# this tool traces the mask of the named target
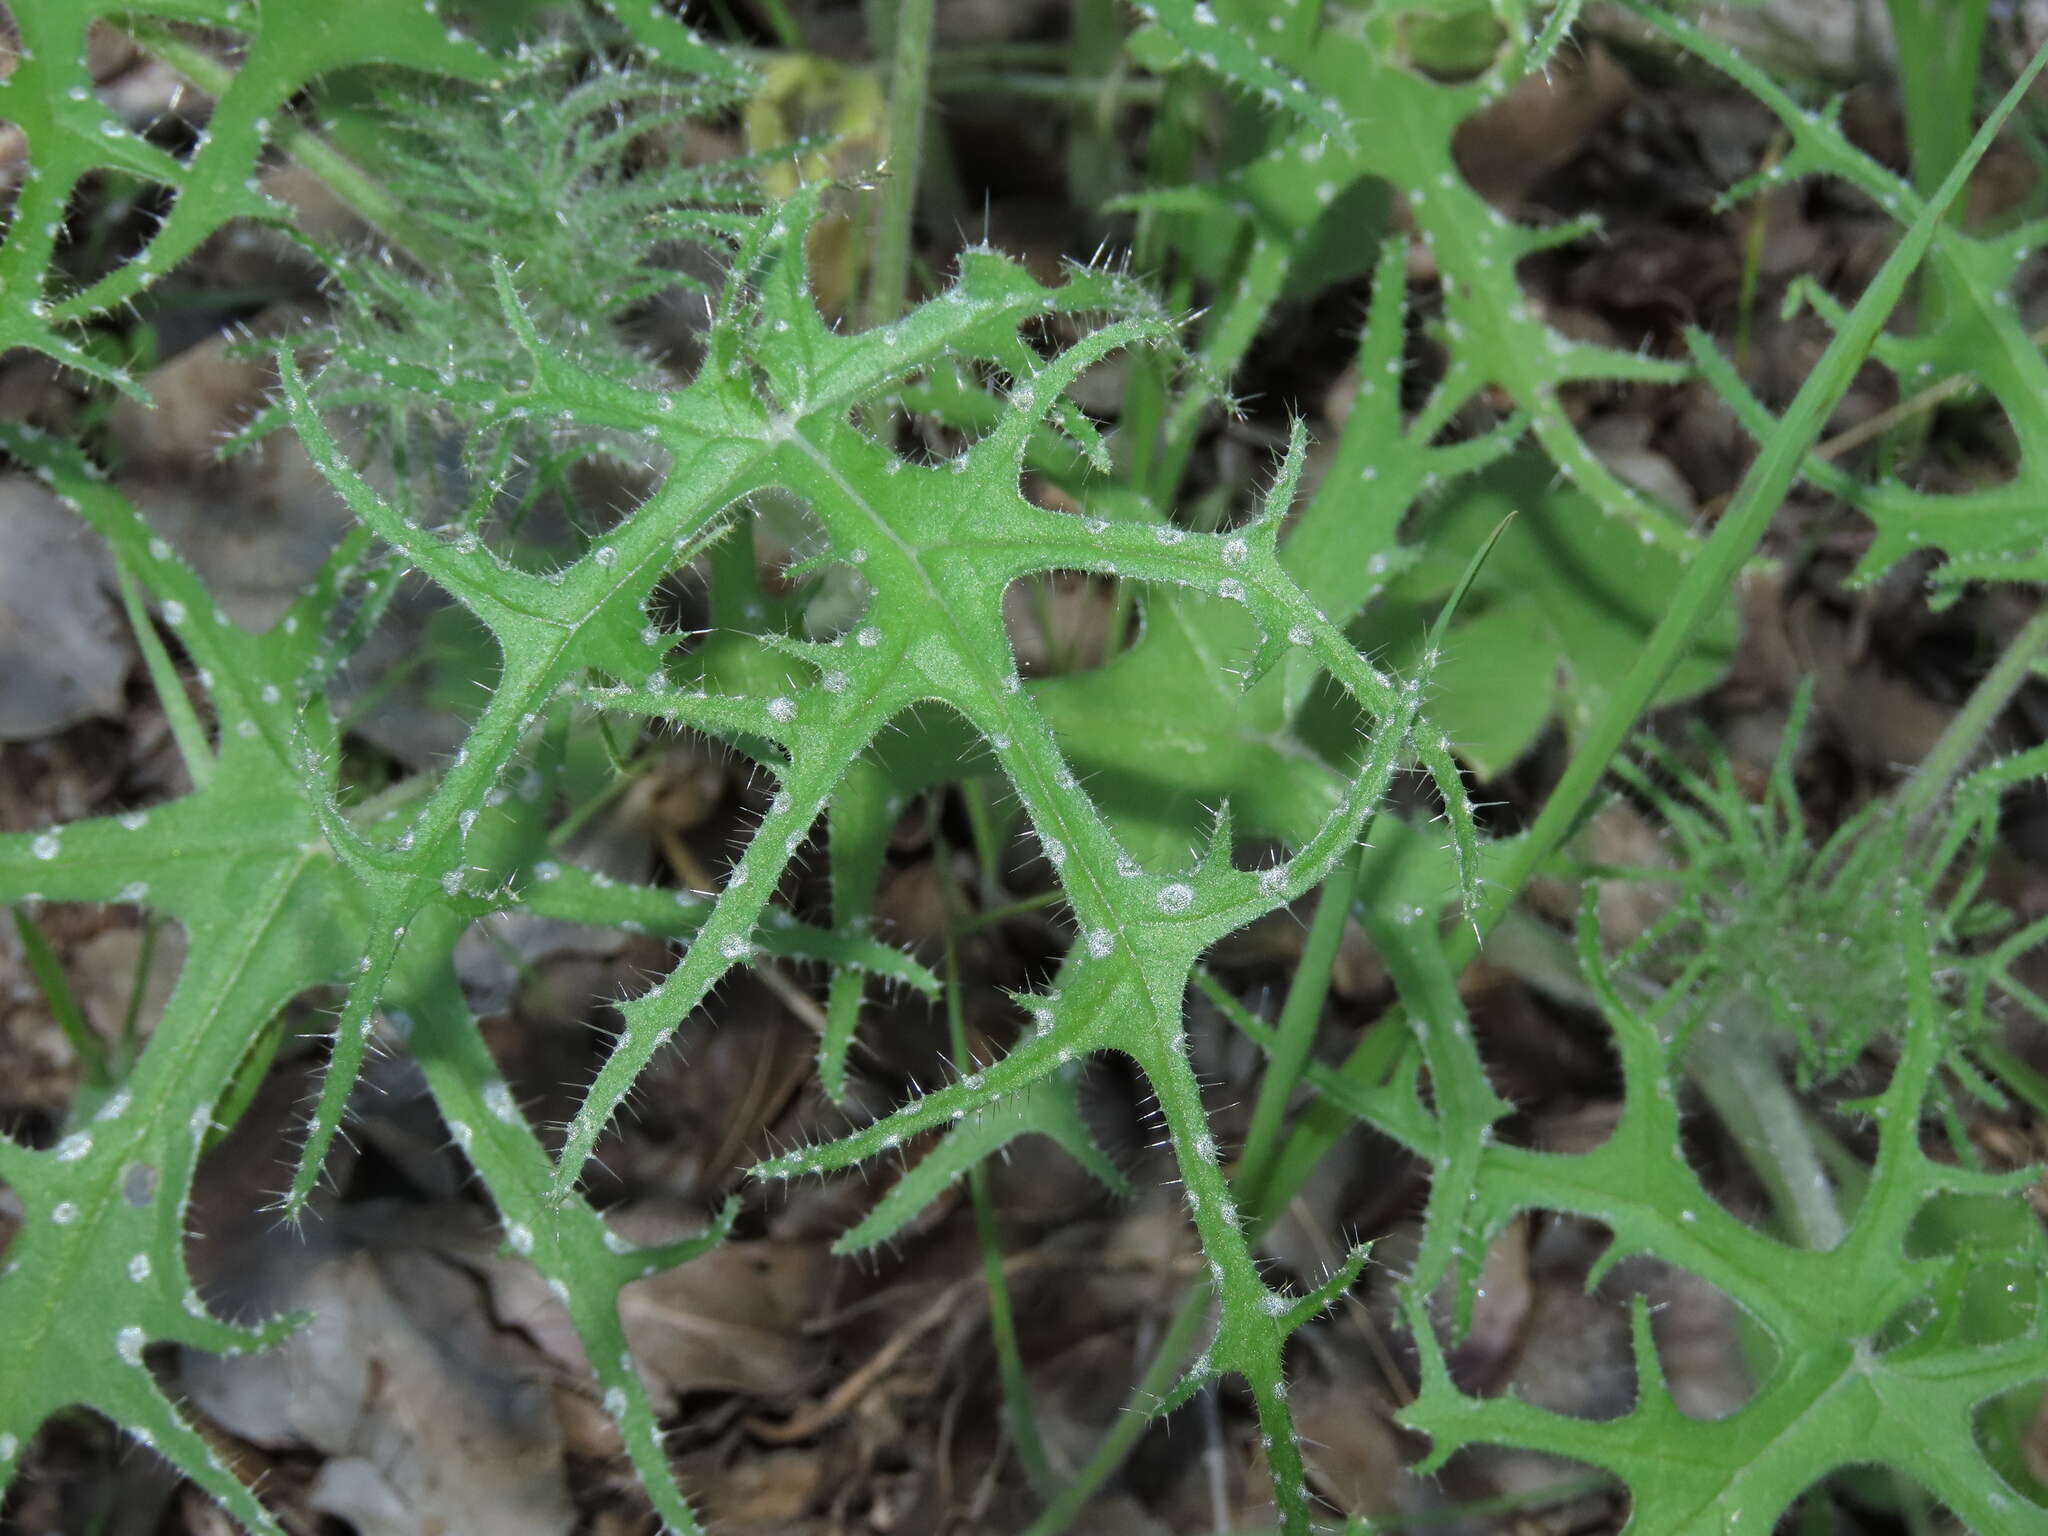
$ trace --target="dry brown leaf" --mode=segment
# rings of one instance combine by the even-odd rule
[[[684,1265],[632,1283],[621,1294],[621,1315],[632,1353],[649,1391],[664,1404],[691,1391],[726,1391],[764,1399],[789,1399],[811,1386],[826,1363],[824,1353],[802,1330],[824,1308],[834,1263],[820,1245],[758,1241],[729,1243]],[[587,1358],[567,1316],[532,1266],[493,1258],[480,1265],[497,1316],[509,1326],[523,1328],[563,1368],[579,1375],[588,1371]],[[610,1220],[622,1234],[642,1242],[673,1240],[690,1228],[643,1212],[616,1213]]]
[[[1518,207],[1534,184],[1575,156],[1590,137],[1634,99],[1635,91],[1629,76],[1597,42],[1581,50],[1564,50],[1545,71],[1523,77],[1490,108],[1463,121],[1452,142],[1461,172],[1480,195],[1503,207]]]
[[[776,1527],[807,1514],[826,1483],[826,1469],[823,1454],[812,1447],[752,1452],[724,1470],[722,1476],[694,1484],[703,1515],[722,1529],[752,1523]]]
[[[1311,1375],[1300,1381],[1290,1394],[1309,1472],[1319,1492],[1345,1514],[1379,1518],[1396,1513],[1406,1457],[1397,1429],[1353,1383],[1327,1381]]]
[[[330,1455],[308,1495],[310,1507],[349,1521],[362,1536],[567,1536],[576,1519],[564,1476],[561,1432],[530,1346],[490,1324],[471,1279],[439,1256],[420,1249],[345,1252],[309,1266],[289,1287],[286,1303],[311,1313],[309,1325],[278,1350],[230,1361],[188,1359],[183,1383],[199,1408],[243,1439],[267,1446],[307,1445]]]
[[[71,951],[67,959],[75,996],[89,1022],[104,1041],[119,1040],[144,954],[145,936],[140,926],[108,927]],[[186,950],[185,932],[176,922],[161,922],[149,950],[149,970],[136,1011],[137,1037],[146,1038],[163,1012],[182,968]]]
[[[23,476],[0,477],[0,633],[0,741],[31,740],[91,718],[118,716],[131,657],[125,623],[105,588],[112,571],[104,551],[89,531],[44,488]]]

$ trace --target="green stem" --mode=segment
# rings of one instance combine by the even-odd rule
[[[1069,67],[1072,49],[1069,43],[1051,42],[1020,42],[948,47],[933,56],[934,74],[942,75],[951,70],[1035,70],[1058,71]],[[1116,50],[1112,48],[1107,61],[1113,64]]]
[[[1003,1270],[1002,1251],[984,1166],[978,1164],[967,1172],[970,1196],[987,1289],[991,1329],[1011,1434],[1028,1481],[1042,1500],[1051,1498],[1061,1486],[1051,1467],[1037,1427],[1030,1383],[1024,1365],[1013,1307]]]
[[[979,878],[980,912],[962,915],[960,924],[948,927],[964,935],[986,925],[995,914],[1008,912],[1001,880],[1002,862],[1002,843],[986,779],[970,778],[960,783],[961,800],[968,820]],[[1040,906],[1050,905],[1057,897],[1055,892],[1030,899]]]
[[[1743,246],[1743,262],[1739,281],[1733,353],[1736,369],[1746,376],[1750,367],[1753,323],[1760,273],[1766,245],[1771,204],[1770,187],[1761,189],[1751,200]],[[1765,168],[1773,168],[1782,157],[1784,146],[1782,139],[1771,145],[1765,156]]]
[[[119,1035],[119,1054],[120,1070],[124,1074],[131,1069],[139,1054],[141,1013],[146,997],[160,926],[158,915],[153,909],[144,909],[142,916],[141,937],[135,971],[125,1008]]]
[[[1118,465],[1124,479],[1149,497],[1156,493],[1172,373],[1166,361],[1147,352],[1132,356],[1127,366],[1121,427],[1115,439],[1123,454]],[[1156,113],[1147,148],[1148,179],[1159,185],[1175,185],[1192,175],[1196,145],[1189,121],[1196,90],[1187,71],[1172,73]],[[1133,269],[1148,274],[1164,274],[1180,216],[1145,208],[1138,214],[1132,247]],[[1186,313],[1192,302],[1193,280],[1184,263],[1171,274],[1166,300],[1171,313]]]
[[[2048,1120],[2048,1080],[2006,1047],[1996,1042],[1988,1042],[1972,1048],[1985,1065],[1996,1074],[2001,1085],[2029,1106],[2038,1119]]]
[[[80,1062],[82,1087],[93,1099],[103,1098],[114,1080],[106,1048],[83,1014],[61,962],[25,907],[16,903],[10,910],[28,969],[41,988],[54,1020]]]
[[[1050,1499],[1059,1487],[1038,1430],[1030,1383],[1025,1367],[1003,1260],[1002,1245],[984,1164],[978,1163],[968,1170],[968,1187],[988,1299],[990,1326],[1010,1430],[1028,1480],[1042,1499]],[[947,908],[943,961],[949,1041],[956,1065],[963,1073],[970,1069],[959,977],[957,935],[958,901],[950,879],[942,884]],[[948,845],[934,818],[934,846],[940,870],[952,867]]]
[[[1975,101],[1988,8],[1987,0],[1887,0],[1886,10],[1893,29],[1900,88],[1905,109],[1909,166],[1916,189],[1931,187],[1953,167],[1968,141],[1970,115]],[[1939,270],[1931,270],[1921,276],[1921,331],[1939,332],[1954,307]]]
[[[2018,632],[1951,721],[1899,795],[1899,811],[1908,826],[1918,828],[1928,818],[2021,684],[2031,675],[2035,660],[2048,648],[2048,605],[2044,605]]]
[[[800,52],[804,49],[801,32],[783,0],[761,0],[761,8],[764,18],[775,35],[781,47],[791,52]]]
[[[884,183],[868,298],[868,324],[886,324],[901,314],[908,284],[912,225],[915,215],[932,47],[934,0],[898,0],[894,18],[887,130],[888,177]]]
[[[1158,1401],[1173,1385],[1208,1315],[1211,1293],[1207,1280],[1196,1281],[1181,1301],[1126,1407],[1099,1441],[1087,1463],[1047,1504],[1042,1514],[1026,1528],[1022,1536],[1055,1536],[1069,1527],[1102,1485],[1115,1473],[1153,1421],[1148,1406]]]
[[[1291,979],[1256,1098],[1242,1157],[1233,1181],[1241,1207],[1254,1212],[1266,1211],[1264,1199],[1281,1143],[1283,1125],[1291,1099],[1307,1063],[1330,984],[1332,970],[1349,916],[1366,851],[1363,845],[1338,862],[1324,884],[1304,948]]]
[[[1822,1252],[1836,1248],[1848,1229],[1799,1100],[1784,1080],[1766,1023],[1738,1001],[1715,1016],[1723,1031],[1696,1031],[1685,1069],[1736,1141],[1770,1197],[1772,1206],[1799,1247]]]
[[[1076,206],[1097,209],[1116,188],[1122,154],[1114,133],[1116,108],[1120,100],[1134,99],[1130,88],[1140,83],[1124,78],[1122,58],[1123,19],[1115,0],[1075,0],[1072,10],[1072,32],[1067,51],[1064,87],[1080,98],[1067,126],[1067,184]],[[1164,83],[1147,81],[1144,86],[1164,90]]]
[[[1103,105],[1148,104],[1161,100],[1166,90],[1165,81],[1132,79],[1114,74],[1101,77],[1065,76],[1013,71],[946,71],[939,73],[935,86],[940,94],[1004,96],[1077,102],[1099,110]]]
[[[196,791],[205,789],[211,781],[216,762],[206,731],[183,685],[173,661],[150,616],[139,583],[117,555],[115,562],[117,585],[130,626],[165,715],[165,720]]]
[[[989,908],[964,919],[960,931],[964,936],[1015,918],[1046,910],[1064,904],[1066,897],[1062,891],[1055,889]]]

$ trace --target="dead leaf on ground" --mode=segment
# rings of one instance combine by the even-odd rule
[[[417,1248],[342,1251],[310,1267],[280,1300],[312,1314],[307,1327],[277,1351],[230,1361],[188,1359],[184,1385],[201,1411],[240,1437],[265,1446],[306,1445],[330,1455],[307,1496],[311,1508],[347,1520],[363,1536],[567,1536],[577,1521],[564,1474],[562,1438],[539,1363],[528,1344],[491,1324],[473,1280],[439,1255]]]
[[[135,1027],[138,1038],[147,1038],[161,1016],[182,969],[186,948],[184,929],[174,921],[159,922],[153,942],[147,942],[140,926],[108,927],[70,953],[66,960],[74,991],[86,1018],[104,1041],[120,1040],[132,998],[135,1003]],[[149,967],[137,998],[136,984],[147,948]]]
[[[1307,1375],[1290,1392],[1310,1479],[1319,1492],[1345,1514],[1377,1518],[1397,1513],[1406,1457],[1397,1428],[1362,1399],[1354,1384]]]
[[[1521,79],[1488,109],[1465,120],[1452,138],[1459,169],[1479,194],[1499,206],[1515,210],[1536,182],[1574,157],[1590,137],[1633,100],[1636,92],[1629,76],[1597,42],[1583,49],[1562,51],[1549,69]]]
[[[53,494],[23,475],[0,477],[0,631],[0,741],[32,740],[91,718],[118,716],[131,657],[125,622],[107,590],[112,568],[100,541]]]
[[[684,1265],[632,1283],[621,1294],[621,1315],[632,1354],[647,1387],[659,1403],[670,1403],[688,1391],[726,1391],[764,1399],[792,1398],[812,1385],[826,1364],[825,1353],[802,1330],[825,1307],[834,1260],[816,1243],[731,1242]],[[579,1375],[588,1372],[587,1357],[564,1312],[533,1267],[506,1259],[489,1259],[480,1265],[495,1313],[504,1324],[524,1329],[563,1368]],[[616,1231],[637,1242],[669,1241],[687,1234],[693,1226],[649,1212],[623,1211],[609,1217]]]
[[[1041,1439],[1054,1472],[1068,1478],[1086,1465],[1105,1432],[1123,1410],[1133,1365],[1131,1340],[1116,1333],[1106,1332],[1085,1339],[1052,1358],[1026,1361]]]
[[[691,1485],[704,1518],[726,1533],[752,1526],[765,1531],[787,1531],[791,1523],[810,1512],[826,1485],[826,1458],[818,1449],[788,1448],[754,1452],[712,1474],[692,1479]]]
[[[1815,678],[1816,716],[1855,765],[1881,784],[1893,782],[1928,755],[1955,712],[1932,698],[1876,655],[1859,654],[1852,633],[1815,601],[1794,601],[1787,613],[1787,628],[1805,669]]]

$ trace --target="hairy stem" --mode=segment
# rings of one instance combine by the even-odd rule
[[[874,251],[868,298],[869,325],[887,324],[902,312],[908,285],[912,227],[916,209],[919,171],[922,163],[928,83],[932,48],[934,0],[898,0],[894,17],[887,131],[888,176],[882,187],[882,204]]]
[[[1832,1251],[1848,1230],[1801,1106],[1779,1067],[1766,1022],[1738,998],[1715,1015],[1723,1030],[1702,1029],[1694,1034],[1685,1069],[1736,1140],[1795,1243],[1816,1251]]]

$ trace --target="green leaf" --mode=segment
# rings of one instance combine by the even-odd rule
[[[434,7],[411,0],[363,0],[341,8],[258,6],[242,0],[149,0],[114,5],[97,0],[56,0],[14,9],[20,36],[15,67],[0,84],[0,110],[23,132],[31,163],[0,244],[0,348],[33,347],[77,369],[140,390],[95,361],[66,334],[66,326],[114,311],[178,265],[214,232],[238,217],[283,224],[288,210],[257,191],[252,174],[274,129],[288,120],[288,103],[311,83],[332,72],[368,64],[390,64],[480,83],[502,72],[500,61],[450,28]],[[177,20],[221,29],[244,48],[241,64],[221,91],[197,150],[182,162],[134,133],[102,104],[86,67],[86,33],[96,22],[117,17],[129,24]],[[170,213],[141,250],[82,292],[59,295],[49,285],[54,247],[75,190],[90,174],[121,170],[176,193]]]
[[[1037,1133],[1053,1140],[1111,1192],[1128,1198],[1133,1192],[1130,1182],[1101,1149],[1083,1120],[1077,1095],[1078,1077],[1070,1068],[973,1114],[947,1130],[939,1142],[902,1175],[863,1220],[840,1236],[832,1251],[842,1254],[860,1252],[889,1240],[954,1181],[1020,1136]]]
[[[2048,364],[2012,298],[2019,266],[2042,242],[2040,222],[1977,236],[1946,219],[1932,231],[1926,274],[1943,307],[1940,324],[1918,334],[1880,336],[1871,344],[1871,358],[1894,373],[1904,394],[1956,377],[1971,381],[1993,397],[2013,429],[2018,463],[2010,480],[1953,490],[1925,490],[1887,475],[1871,480],[1815,453],[1805,454],[1799,472],[1819,489],[1854,505],[1869,517],[1877,533],[1854,573],[1859,582],[1871,582],[1924,550],[1941,554],[1933,573],[1936,603],[1952,602],[1966,583],[1977,580],[2038,581],[2048,577],[2048,498]],[[1637,6],[1650,25],[1733,80],[1776,114],[1790,147],[1768,174],[1773,186],[1812,176],[1834,177],[1854,188],[1904,224],[1917,219],[1928,197],[1849,142],[1834,112],[1810,112],[1759,68],[1688,20]],[[1705,337],[1693,336],[1691,345],[1704,373],[1752,435],[1768,442],[1776,423]],[[1767,184],[1754,176],[1723,194],[1725,204],[1750,196]],[[1838,308],[1821,307],[1822,316],[1838,330],[1844,320]]]
[[[1420,656],[1426,624],[1470,557],[1508,513],[1519,514],[1492,553],[1451,625],[1436,672],[1433,710],[1459,752],[1483,777],[1495,777],[1522,756],[1554,717],[1571,733],[1598,716],[1662,613],[1683,569],[1677,557],[1599,509],[1586,494],[1555,485],[1544,461],[1522,453],[1459,483],[1423,511],[1412,535],[1425,552],[1352,632],[1362,646],[1406,668]],[[1717,614],[1653,700],[1665,705],[1701,692],[1721,676],[1734,652],[1737,619],[1732,612]]]
[[[1877,1110],[1879,1148],[1868,1191],[1840,1244],[1824,1252],[1792,1248],[1740,1221],[1708,1193],[1678,1150],[1677,1104],[1657,1029],[1624,1004],[1602,969],[1590,912],[1582,923],[1582,950],[1619,1053],[1626,1088],[1622,1118],[1608,1140],[1590,1152],[1566,1157],[1490,1143],[1479,1152],[1464,1199],[1442,1207],[1406,1295],[1406,1311],[1422,1354],[1422,1391],[1402,1419],[1431,1437],[1430,1468],[1471,1442],[1510,1443],[1577,1459],[1612,1472],[1631,1490],[1630,1529],[1682,1536],[1767,1530],[1812,1483],[1838,1469],[1878,1460],[1918,1480],[1974,1530],[2022,1529],[2042,1515],[1980,1450],[1975,1427],[1978,1405],[2048,1377],[2041,1272],[2029,1274],[1998,1342],[1961,1342],[1950,1329],[1897,1338],[1895,1320],[1933,1302],[1936,1315],[1953,1316],[1953,1263],[1909,1254],[1908,1239],[1928,1203],[1988,1181],[1926,1157],[1919,1147],[1921,1116],[1943,1045],[1940,1012],[1919,931],[1926,915],[1909,895],[1893,922],[1896,938],[1911,965],[1904,1050]],[[1764,1329],[1776,1354],[1753,1396],[1732,1415],[1706,1422],[1685,1416],[1666,1390],[1644,1313],[1637,1320],[1638,1401],[1626,1417],[1597,1423],[1553,1413],[1511,1397],[1473,1398],[1456,1387],[1426,1299],[1460,1248],[1474,1256],[1519,1210],[1565,1210],[1602,1223],[1614,1234],[1594,1277],[1627,1256],[1650,1253],[1715,1285]],[[1484,1082],[1462,1009],[1441,968],[1401,980],[1412,1005],[1434,1007],[1432,1077]]]

